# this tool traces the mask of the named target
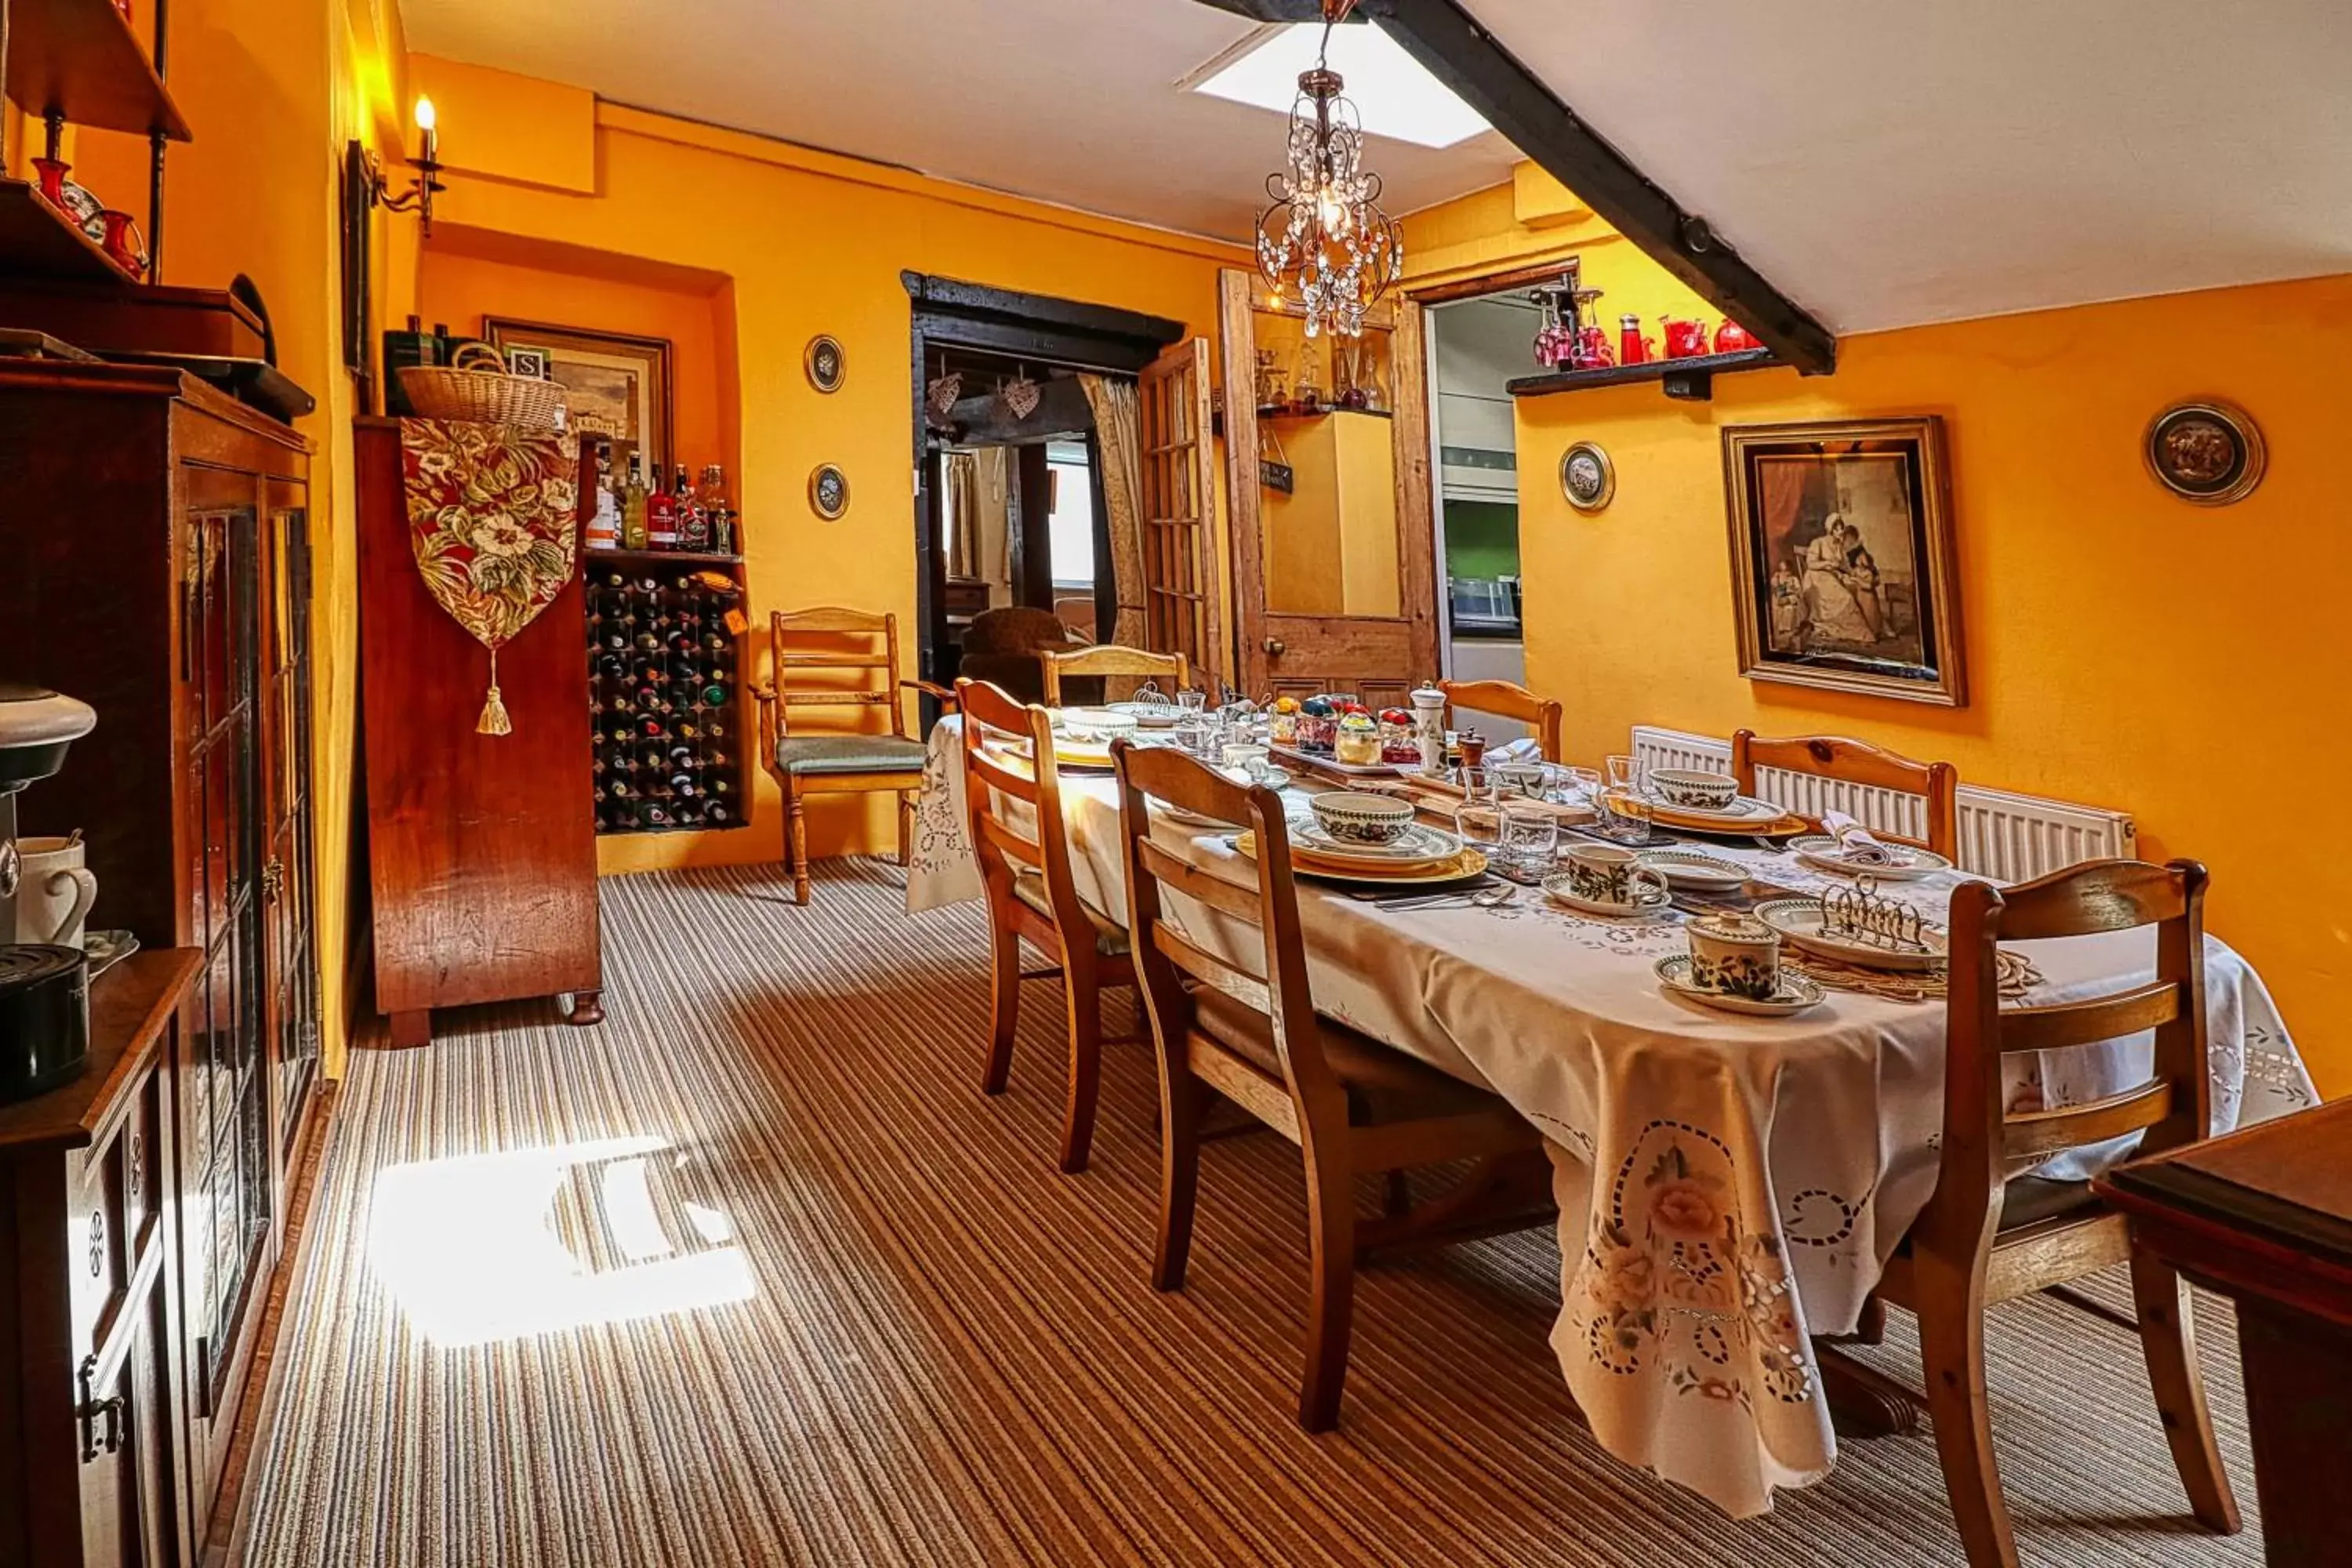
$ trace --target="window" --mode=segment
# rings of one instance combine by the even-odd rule
[[[1048,460],[1054,484],[1053,506],[1049,520],[1052,578],[1057,587],[1091,588],[1096,581],[1095,542],[1095,509],[1087,447],[1084,444],[1055,442],[1049,447]]]

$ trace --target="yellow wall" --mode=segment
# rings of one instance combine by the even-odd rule
[[[537,184],[456,174],[441,213],[469,236],[512,235],[726,278],[732,289],[736,365],[742,424],[739,497],[754,611],[839,602],[899,613],[903,655],[912,674],[914,580],[912,441],[905,269],[1148,311],[1214,337],[1216,268],[1243,261],[1243,252],[780,143],[605,104],[597,107],[597,185],[593,195],[546,188],[543,173],[554,155],[539,129],[516,142],[513,166]],[[782,853],[782,809],[772,786],[762,778],[751,830],[632,838],[605,846],[606,868],[774,859]],[[507,130],[461,119],[468,68],[419,57],[415,68],[443,103],[441,143],[452,165],[498,174],[509,165],[495,142]],[[814,803],[810,841],[817,855],[888,845],[896,828],[887,800]],[[847,384],[831,397],[813,391],[801,370],[804,344],[819,331],[835,335],[846,350]],[[852,510],[839,522],[819,521],[806,500],[810,471],[830,459],[850,478]]]
[[[345,142],[355,136],[394,150],[406,52],[394,0],[173,0],[169,80],[196,139],[170,151],[162,274],[164,282],[221,288],[241,271],[254,278],[268,304],[285,372],[319,399],[319,411],[298,426],[317,446],[312,472],[317,902],[327,1070],[341,1074],[352,992],[347,984],[352,877],[357,648],[351,439],[354,386],[341,366],[339,178]],[[85,131],[71,142],[76,177],[144,217],[147,155],[144,140]],[[373,218],[380,267],[374,298],[385,316],[404,312],[414,282],[414,222]],[[141,0],[134,22],[145,36],[152,7]]]

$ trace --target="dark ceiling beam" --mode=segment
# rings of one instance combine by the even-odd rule
[[[1322,17],[1321,0],[1200,0],[1203,4],[1262,23],[1297,23],[1320,21]],[[1361,21],[1363,17],[1354,16],[1349,21]]]
[[[1680,280],[1743,325],[1781,360],[1809,375],[1835,370],[1836,339],[1822,323],[1759,275],[1699,216],[1686,211],[1576,114],[1454,0],[1360,0],[1357,16],[1373,17],[1411,55],[1481,114],[1488,123]],[[1291,0],[1203,0],[1221,8],[1255,16],[1260,9],[1299,9]],[[1319,5],[1304,6],[1319,17]]]

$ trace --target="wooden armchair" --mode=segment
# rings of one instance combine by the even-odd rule
[[[1985,1382],[1983,1327],[1987,1306],[2062,1284],[2129,1258],[2138,1333],[2163,1426],[2195,1517],[2216,1532],[2235,1532],[2240,1521],[2204,1403],[2187,1288],[2168,1264],[2131,1247],[2125,1220],[2082,1184],[2019,1174],[2056,1153],[2145,1130],[2141,1152],[2153,1153],[2207,1137],[2210,1122],[2201,904],[2207,876],[2201,865],[2107,860],[2089,862],[2004,891],[1981,881],[1963,884],[1953,897],[1945,1110],[1937,1188],[1882,1277],[1878,1295],[1917,1314],[1928,1404],[1948,1487],[1971,1568],[2013,1568],[2018,1561],[1992,1448]],[[1996,947],[2002,942],[2080,936],[2156,926],[2156,979],[2128,991],[2088,1000],[2029,1007],[2001,1006]],[[2154,1027],[2154,1074],[2145,1084],[2078,1107],[2008,1110],[2001,1067],[2009,1056],[2104,1042]]]
[[[1470,1239],[1555,1218],[1541,1135],[1505,1101],[1314,1011],[1281,796],[1266,787],[1244,787],[1175,751],[1136,748],[1122,739],[1112,745],[1120,782],[1129,928],[1159,1058],[1163,1141],[1162,1196],[1152,1283],[1160,1291],[1182,1288],[1193,1222],[1204,1114],[1219,1095],[1299,1147],[1306,1167],[1312,1275],[1306,1367],[1297,1419],[1310,1432],[1336,1425],[1348,1360],[1355,1263],[1360,1253],[1383,1245]],[[1146,795],[1212,818],[1247,825],[1256,835],[1257,887],[1238,886],[1194,867],[1152,839]],[[1245,964],[1232,963],[1198,945],[1164,913],[1162,885],[1259,933]],[[1403,1172],[1460,1161],[1474,1163],[1453,1192],[1408,1207]],[[1356,1182],[1362,1173],[1386,1176],[1387,1211],[1377,1219],[1356,1215]]]
[[[772,677],[759,692],[761,762],[782,787],[788,813],[787,850],[797,902],[805,906],[812,897],[804,816],[805,799],[816,795],[896,792],[898,795],[898,857],[901,866],[909,860],[912,820],[925,758],[925,745],[908,732],[901,691],[913,689],[952,702],[954,694],[925,681],[900,679],[895,615],[826,607],[771,614]],[[889,731],[805,733],[793,730],[794,711],[826,707],[885,711]],[[825,671],[815,683],[794,684],[793,675]]]
[[[1731,770],[1743,795],[1756,795],[1758,769],[1766,767],[1925,797],[1926,837],[1914,837],[1870,825],[1874,835],[1885,841],[1927,848],[1948,858],[1958,858],[1957,770],[1948,763],[1921,763],[1859,741],[1834,737],[1765,739],[1744,728],[1733,736]]]
[[[1440,681],[1437,688],[1447,699],[1444,722],[1448,729],[1455,728],[1454,710],[1458,708],[1496,715],[1528,725],[1535,733],[1546,762],[1561,762],[1561,726],[1563,709],[1559,701],[1541,698],[1520,685],[1502,680]]]
[[[1062,680],[1066,677],[1132,677],[1171,680],[1173,687],[1166,692],[1170,699],[1191,683],[1190,663],[1182,653],[1161,654],[1118,645],[1098,645],[1066,652],[1048,650],[1039,655],[1044,679],[1045,704],[1049,707],[1062,706]]]
[[[1104,1040],[1101,1023],[1101,992],[1136,984],[1126,932],[1117,920],[1084,902],[1074,887],[1049,715],[1042,706],[1022,706],[992,685],[960,679],[956,691],[961,715],[969,833],[985,885],[992,948],[992,1035],[982,1083],[984,1094],[996,1095],[1007,1089],[1023,980],[1062,976],[1065,984],[1069,1045],[1068,1091],[1059,1163],[1063,1172],[1078,1173],[1087,1165],[1098,1097],[1100,1048],[1104,1043],[1141,1043],[1139,1034]],[[1019,967],[1022,939],[1057,961],[1057,966],[1025,972]],[[1023,802],[1026,811],[1010,811],[1006,801]]]

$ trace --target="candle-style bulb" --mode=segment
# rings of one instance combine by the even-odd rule
[[[436,120],[435,107],[429,96],[420,95],[415,103],[415,123],[420,131],[429,133],[436,130]]]
[[[419,95],[415,109],[415,121],[420,132],[421,150],[421,162],[429,164],[437,163],[437,140],[436,115],[434,104],[428,96]]]

